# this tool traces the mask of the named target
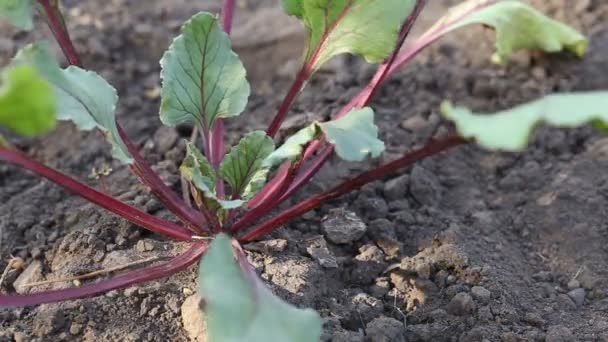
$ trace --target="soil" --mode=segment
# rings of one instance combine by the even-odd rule
[[[375,182],[272,233],[266,241],[246,246],[253,265],[278,295],[295,304],[318,309],[325,321],[323,341],[608,341],[608,205],[608,140],[589,128],[566,130],[539,128],[528,151],[520,154],[490,153],[471,146],[460,147],[421,162],[401,175]],[[383,88],[373,105],[387,150],[382,160],[386,161],[446,130],[437,126],[439,103],[446,97],[479,110],[499,110],[553,91],[608,89],[608,5],[604,1],[534,0],[538,9],[585,32],[591,39],[588,55],[580,61],[568,56],[516,55],[507,66],[491,65],[492,35],[481,29],[468,29],[450,36],[429,49]],[[216,2],[115,0],[107,2],[66,0],[68,22],[78,50],[83,53],[85,64],[107,78],[122,94],[117,117],[163,178],[179,190],[178,167],[184,153],[184,140],[191,132],[186,126],[175,130],[161,127],[158,117],[158,60],[185,19],[198,10],[217,11]],[[10,272],[0,291],[14,292],[20,276],[30,281],[60,278],[151,257],[174,255],[185,246],[151,235],[18,168],[0,163],[0,270],[12,255],[24,259],[26,271]],[[194,269],[163,280],[109,293],[101,297],[23,309],[0,309],[0,341],[176,341],[199,340],[197,328]],[[275,1],[240,1],[233,35],[235,48],[245,61],[254,90],[246,113],[230,124],[232,143],[249,127],[263,128],[285,92],[301,52],[303,32],[294,21],[282,15]],[[17,145],[36,159],[99,187],[98,182],[88,177],[92,168],[110,164],[114,170],[107,180],[109,192],[156,215],[172,217],[125,169],[113,161],[100,133],[82,133],[65,123],[48,136],[35,140],[14,139]],[[289,124],[293,130],[311,116],[327,117],[368,80],[374,70],[354,58],[338,58],[315,77],[294,108]],[[369,164],[348,164],[334,158],[293,202],[365,169]],[[3,64],[23,43],[49,34],[44,29],[28,36],[3,26],[0,48]],[[433,1],[415,31],[428,26],[449,5],[459,1]],[[72,286],[63,282],[46,288]]]

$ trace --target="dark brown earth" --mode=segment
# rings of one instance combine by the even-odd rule
[[[324,341],[608,341],[608,175],[608,140],[589,128],[565,131],[539,128],[528,151],[521,154],[489,153],[467,145],[421,162],[400,176],[379,181],[311,213],[272,234],[274,241],[248,246],[252,263],[277,294],[298,305],[316,308],[325,319]],[[592,39],[588,55],[580,61],[570,57],[517,54],[506,67],[489,63],[493,36],[480,29],[468,29],[436,44],[383,88],[373,105],[388,151],[382,160],[388,160],[428,139],[436,131],[439,101],[449,98],[480,110],[498,110],[550,92],[608,88],[608,4],[602,0],[534,0],[537,8],[580,29]],[[121,93],[119,120],[144,154],[166,180],[179,189],[177,171],[190,130],[162,128],[158,119],[158,60],[183,21],[198,10],[216,11],[217,6],[203,1],[72,1],[67,1],[69,22],[78,50],[83,53],[85,64],[107,78]],[[174,255],[184,247],[145,232],[20,169],[0,163],[0,271],[12,256],[24,258],[31,280],[56,279],[155,256]],[[23,309],[0,309],[0,341],[59,340],[110,341],[186,341],[196,330],[194,269],[164,280],[113,292],[102,297]],[[282,15],[274,1],[241,1],[234,33],[235,47],[246,63],[254,90],[247,112],[231,123],[231,143],[247,129],[263,127],[277,106],[296,67],[304,36],[296,23]],[[99,187],[97,182],[88,178],[92,168],[109,162],[115,169],[108,179],[109,192],[154,214],[171,217],[127,171],[111,160],[108,147],[98,133],[83,133],[66,124],[42,139],[14,141],[32,157]],[[373,69],[351,58],[339,58],[317,75],[294,108],[290,125],[297,128],[309,114],[326,117],[370,78]],[[364,164],[348,164],[333,159],[298,198],[320,190],[368,167]],[[24,43],[34,38],[3,27],[0,48],[3,64]],[[416,29],[427,27],[453,1],[433,1]],[[19,272],[10,272],[0,291],[13,292]],[[335,236],[335,225],[343,223],[347,215],[350,235]],[[50,37],[41,24],[37,36]]]

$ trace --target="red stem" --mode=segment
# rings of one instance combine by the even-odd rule
[[[117,123],[117,129],[124,143],[136,163],[130,167],[138,169],[134,172],[143,183],[149,186],[156,197],[172,212],[184,223],[198,232],[205,232],[202,228],[207,222],[201,213],[187,205],[172,189],[167,186],[145,161],[137,149],[130,140],[120,125]]]
[[[50,0],[39,0],[39,2],[43,8],[47,18],[47,22],[50,29],[61,48],[69,64],[72,65],[81,66],[81,62],[65,26],[61,12],[50,3]]]
[[[347,181],[328,191],[316,195],[284,211],[272,219],[267,221],[256,227],[238,240],[246,242],[254,240],[293,219],[300,216],[309,211],[317,208],[327,201],[332,200],[361,187],[366,184],[386,176],[429,156],[434,155],[450,148],[468,142],[458,136],[453,136],[440,141],[432,142],[421,148],[405,155],[394,161],[366,172],[353,179]]]
[[[0,158],[10,163],[15,164],[30,170],[47,179],[88,200],[93,203],[114,213],[137,225],[167,237],[179,240],[192,240],[192,233],[185,228],[168,221],[153,216],[102,193],[72,178],[46,166],[31,159],[25,155],[19,152],[0,148]]]
[[[32,306],[41,304],[71,300],[103,294],[109,291],[128,287],[131,285],[166,277],[179,272],[185,269],[197,261],[204,254],[207,249],[207,244],[195,243],[189,250],[165,263],[147,267],[120,275],[113,278],[81,287],[49,291],[20,296],[0,296],[0,307]]]
[[[302,89],[304,85],[310,76],[310,72],[309,63],[306,64],[308,65],[304,65],[297,75],[292,85],[283,101],[280,106],[277,113],[268,127],[266,131],[267,135],[272,138],[276,135],[282,123],[285,119],[288,114],[290,108],[293,103]]]
[[[209,161],[216,171],[218,170],[220,164],[223,159],[225,151],[224,134],[224,123],[222,118],[219,118],[214,121],[213,127],[209,135],[208,139],[210,147],[209,150]],[[230,35],[231,31],[235,7],[235,3],[234,0],[224,0],[221,15],[222,26],[226,34]],[[221,177],[217,177],[216,192],[218,198],[223,199],[225,196],[224,183]]]
[[[299,163],[295,163],[292,167],[291,162],[285,162],[278,170],[276,179],[271,180],[272,183],[270,187],[265,188],[265,193],[260,193],[264,198],[253,203],[258,205],[243,215],[240,219],[231,226],[231,233],[234,233],[245,226],[250,225],[262,216],[268,213],[279,204],[282,197],[288,189],[294,178],[299,167]]]

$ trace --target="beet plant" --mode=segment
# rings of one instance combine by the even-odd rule
[[[445,102],[440,109],[444,119],[454,127],[452,134],[429,142],[388,163],[372,169],[276,213],[275,209],[307,183],[333,154],[349,162],[378,157],[385,149],[374,123],[374,111],[369,105],[380,86],[426,47],[451,31],[476,23],[496,31],[496,49],[491,61],[504,64],[515,50],[532,49],[551,53],[565,51],[582,57],[587,44],[585,37],[570,27],[548,18],[524,3],[513,0],[469,0],[451,9],[433,26],[407,46],[404,42],[425,4],[425,0],[282,0],[285,12],[303,22],[308,38],[298,73],[266,131],[251,131],[228,150],[224,143],[224,122],[240,115],[245,110],[250,91],[244,66],[232,50],[229,36],[235,1],[225,0],[219,16],[201,11],[187,21],[160,61],[162,82],[160,120],[165,126],[193,125],[202,138],[188,143],[186,156],[179,170],[189,192],[179,195],[155,174],[115,119],[115,107],[119,98],[114,88],[95,72],[85,69],[71,41],[57,0],[0,0],[0,14],[25,31],[33,28],[32,14],[36,9],[47,22],[69,65],[63,69],[43,42],[24,46],[2,73],[0,97],[0,123],[14,133],[29,136],[42,134],[55,126],[55,119],[71,121],[82,130],[100,129],[112,147],[112,156],[130,169],[175,216],[179,223],[155,217],[36,161],[16,149],[4,138],[0,140],[0,159],[29,170],[143,228],[172,239],[190,242],[190,249],[171,260],[77,287],[20,295],[0,296],[0,307],[27,306],[86,297],[172,275],[200,261],[199,292],[205,303],[210,341],[318,341],[322,322],[315,311],[297,309],[273,296],[249,264],[240,244],[257,240],[277,228],[328,201],[397,172],[422,159],[462,144],[475,143],[491,151],[523,151],[534,127],[542,123],[564,128],[589,124],[608,125],[608,92],[556,94],[499,113],[477,113]],[[362,57],[366,62],[378,64],[377,72],[365,87],[326,122],[312,122],[275,146],[275,138],[294,101],[316,71],[333,57],[346,53]]]

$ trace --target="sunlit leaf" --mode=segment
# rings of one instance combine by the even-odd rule
[[[231,117],[239,115],[244,109],[250,93],[250,88],[245,76],[246,72],[243,65],[237,55],[231,50],[230,39],[218,23],[218,18],[208,13],[202,12],[197,14],[184,24],[181,33],[173,42],[161,60],[162,71],[161,110],[160,114],[161,120],[166,125],[173,126],[184,123],[196,123],[203,129],[212,127],[215,119]]]
[[[34,67],[39,73],[44,78],[53,86],[58,103],[57,112],[57,118],[61,120],[69,120],[73,122],[82,130],[100,129],[105,134],[106,138],[113,146],[112,153],[114,157],[124,163],[129,164],[133,161],[118,132],[115,119],[115,109],[118,98],[116,91],[108,82],[96,73],[72,66],[62,70],[46,45],[39,44],[37,45],[29,45],[21,50],[15,58],[13,63],[17,65],[28,65]]]
[[[542,50],[546,52],[556,52],[567,50],[579,56],[584,54],[587,44],[585,37],[571,27],[547,17],[530,6],[517,0],[468,0],[454,7],[431,28],[417,41],[425,43],[432,40],[458,28],[473,24],[480,24],[489,26],[496,30],[496,51],[492,58],[494,62],[501,63],[515,51],[522,49]]]
[[[370,63],[380,63],[394,50],[401,26],[412,10],[415,0],[283,0],[283,6],[287,13],[301,19],[308,32],[308,45],[304,61],[312,63],[312,69],[316,70],[333,56],[344,53],[349,53],[360,56]]]
[[[286,160],[295,160],[300,157],[303,152],[303,148],[320,134],[318,124],[316,122],[308,126],[299,130],[290,137],[278,148],[265,159],[264,165],[268,167],[276,166]]]
[[[377,157],[384,151],[385,147],[384,143],[378,139],[378,129],[374,123],[374,113],[371,108],[367,107],[360,109],[353,109],[340,119],[330,121],[323,123],[315,121],[310,125],[300,130],[288,139],[274,152],[269,155],[264,164],[272,166],[277,165],[285,160],[295,160],[301,156],[304,146],[321,135],[324,134],[328,141],[335,146],[336,153],[341,158],[347,161],[361,161],[369,155],[373,157]]]
[[[556,127],[570,128],[598,122],[604,125],[608,124],[608,92],[604,91],[592,92],[560,94],[546,96],[541,99],[506,110],[493,113],[474,113],[463,107],[454,107],[446,101],[442,106],[441,111],[444,117],[454,122],[459,134],[465,138],[472,138],[481,146],[489,150],[520,151],[525,149],[534,128],[542,123]]]
[[[274,144],[271,138],[266,135],[264,131],[255,131],[242,138],[238,145],[234,146],[224,158],[220,166],[220,176],[230,184],[233,195],[237,195],[241,198],[246,200],[252,197],[261,189],[265,182],[269,169],[262,165],[266,157],[274,151]]]
[[[34,0],[0,0],[0,17],[6,18],[8,20],[15,26],[21,29],[30,31],[33,27],[33,8]]]
[[[18,67],[9,68],[2,71],[2,83],[0,89],[0,126],[3,126],[18,134],[28,136],[33,136],[43,134],[55,127],[56,123],[56,111],[57,103],[53,89],[49,83],[40,77],[36,70],[28,66],[16,66]]]
[[[200,265],[198,285],[201,295],[205,299],[206,307],[208,340],[216,342],[239,342],[243,341],[254,342],[282,341],[297,342],[319,342],[321,333],[321,320],[318,314],[310,309],[299,309],[283,301],[274,295],[257,276],[248,264],[239,266],[234,256],[230,239],[226,235],[220,234],[214,240]],[[240,263],[248,263],[243,257]]]

